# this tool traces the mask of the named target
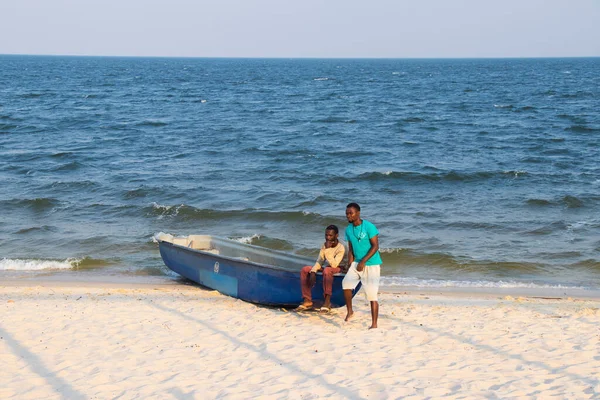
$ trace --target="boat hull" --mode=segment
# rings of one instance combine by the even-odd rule
[[[216,290],[224,294],[249,302],[271,306],[296,307],[302,302],[302,297],[300,285],[300,270],[304,260],[299,256],[295,268],[280,268],[270,265],[263,265],[229,257],[225,257],[205,251],[196,250],[158,239],[161,257],[167,267],[186,278],[199,284]],[[343,274],[335,274],[331,299],[332,307],[339,307],[345,305],[342,287]],[[318,273],[316,286],[312,289],[313,300],[317,303],[323,301],[322,275]]]

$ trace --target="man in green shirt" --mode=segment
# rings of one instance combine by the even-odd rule
[[[377,328],[377,323],[379,307],[378,302],[378,294],[380,274],[380,267],[382,263],[381,257],[379,251],[378,231],[374,224],[366,220],[361,219],[360,214],[360,206],[355,203],[349,203],[346,209],[346,216],[349,224],[345,231],[345,237],[349,248],[348,261],[350,267],[343,280],[342,284],[347,310],[345,321],[349,320],[353,317],[352,298],[352,292],[360,282],[361,282],[371,309],[372,323],[369,329]]]

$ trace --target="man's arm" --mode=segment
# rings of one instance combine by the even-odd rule
[[[376,235],[369,239],[371,246],[371,247],[363,259],[358,263],[357,267],[357,271],[362,271],[366,265],[366,261],[367,261],[378,251],[379,247],[378,239],[378,235]]]
[[[318,258],[313,267],[311,270],[311,272],[317,272],[320,270],[325,259],[324,251],[324,247],[322,247],[319,253],[319,254]]]
[[[354,261],[354,255],[352,246],[351,241],[347,241],[348,245],[348,251],[349,249],[348,256],[348,268]]]

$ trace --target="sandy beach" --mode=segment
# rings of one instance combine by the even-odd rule
[[[313,312],[300,313],[250,304],[195,286],[179,284],[149,284],[61,282],[3,283],[0,287],[0,399],[175,399],[244,398],[339,399],[446,398],[585,399],[600,398],[600,299],[519,297],[476,294],[405,292],[381,294],[380,329],[368,331],[369,309],[360,292],[355,299],[356,318],[345,324],[345,309],[334,310],[330,315]]]

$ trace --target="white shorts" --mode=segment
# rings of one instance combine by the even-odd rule
[[[380,277],[380,265],[367,265],[361,272],[357,271],[357,262],[353,262],[346,274],[342,282],[343,289],[348,290],[354,290],[360,281],[368,301],[378,301],[378,292]]]

